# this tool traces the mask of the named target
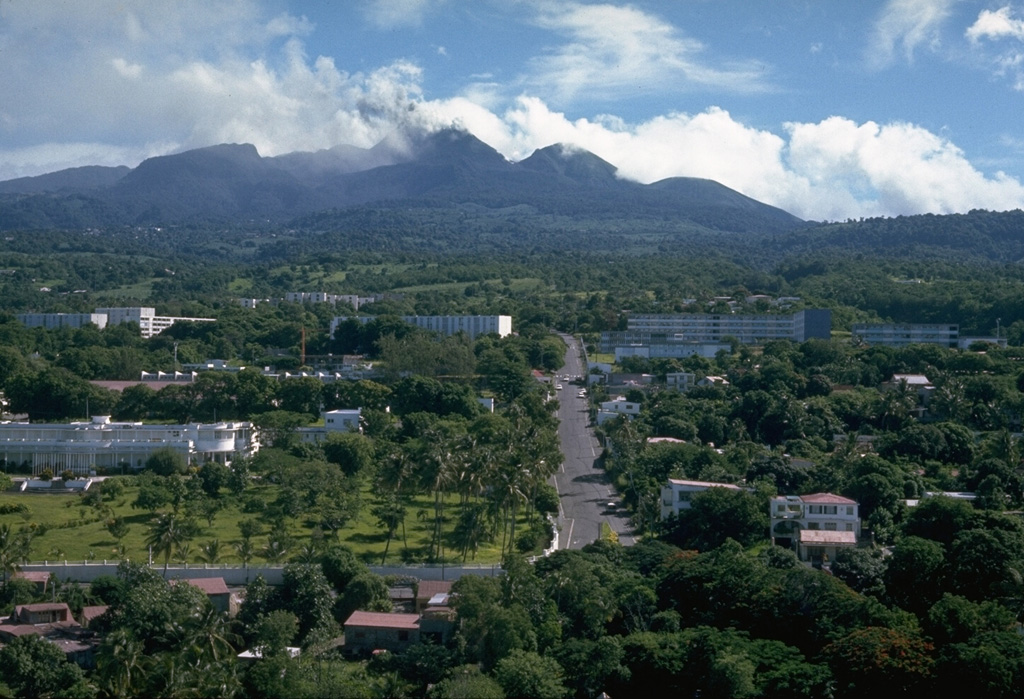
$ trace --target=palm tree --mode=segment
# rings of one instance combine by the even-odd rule
[[[141,688],[133,685],[133,679],[142,676],[145,660],[143,644],[125,629],[118,629],[106,635],[100,645],[97,654],[97,671],[104,693],[114,697],[125,697],[138,694]]]
[[[200,546],[200,557],[205,563],[212,564],[218,563],[222,554],[222,548],[219,539],[215,538]]]
[[[0,524],[0,573],[4,586],[6,586],[8,575],[17,569],[18,551],[17,540],[10,524]]]
[[[164,576],[166,573],[170,558],[175,549],[180,547],[187,539],[191,538],[191,528],[182,520],[172,513],[166,513],[161,515],[150,524],[150,529],[145,543],[158,555],[163,554],[164,558]]]

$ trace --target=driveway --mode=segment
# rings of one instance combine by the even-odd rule
[[[599,539],[601,522],[606,522],[619,536],[620,544],[630,545],[634,542],[627,514],[599,461],[602,450],[589,423],[589,398],[579,397],[579,392],[585,385],[586,368],[583,364],[579,340],[567,335],[561,335],[567,346],[565,365],[558,375],[579,376],[579,380],[569,382],[559,379],[553,381],[564,387],[555,393],[560,405],[557,415],[560,421],[559,434],[563,463],[554,480],[560,499],[560,531],[558,537],[558,548],[578,549]]]

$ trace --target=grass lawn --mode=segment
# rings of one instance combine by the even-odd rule
[[[26,526],[38,531],[32,542],[31,562],[47,561],[117,560],[117,540],[108,532],[105,523],[110,516],[122,516],[130,528],[123,541],[127,557],[134,560],[145,560],[149,554],[145,543],[149,524],[158,516],[145,510],[131,508],[139,489],[133,486],[125,489],[124,495],[107,504],[113,510],[104,514],[84,505],[81,496],[72,494],[27,494],[5,493],[0,496],[0,506],[25,505],[25,512],[0,515],[0,524],[10,524],[14,531]],[[189,562],[200,563],[200,546],[214,539],[219,539],[222,553],[220,563],[242,563],[232,546],[241,539],[237,522],[243,519],[259,519],[259,514],[241,512],[238,500],[222,491],[224,506],[210,526],[204,518],[196,518],[201,531],[190,543]],[[380,563],[387,537],[370,511],[377,500],[367,484],[362,491],[362,505],[359,515],[338,532],[338,542],[348,546],[368,563]],[[405,558],[411,562],[423,562],[428,548],[433,520],[433,498],[427,494],[414,499],[407,511],[405,525],[408,548]],[[446,504],[444,530],[445,559],[449,563],[461,562],[452,534],[458,511],[457,498],[453,496]],[[308,542],[313,531],[311,524],[300,517],[286,520],[293,541],[288,558]],[[499,561],[500,537],[498,542],[481,542],[475,562],[492,563]],[[404,558],[401,526],[390,546],[387,563],[400,563]],[[278,485],[257,485],[245,492],[268,502],[275,500]],[[263,533],[252,540],[257,553],[265,546],[270,524],[261,520]],[[528,525],[521,517],[517,524],[517,532],[525,531]],[[251,563],[263,563],[263,558],[258,553]],[[474,562],[471,552],[466,562]]]

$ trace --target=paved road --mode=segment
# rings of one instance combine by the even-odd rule
[[[600,537],[600,523],[605,522],[619,535],[620,544],[631,545],[634,541],[625,511],[598,460],[602,450],[589,424],[588,400],[577,396],[583,385],[582,378],[578,383],[555,380],[563,385],[563,390],[555,392],[560,403],[558,414],[560,420],[559,433],[563,462],[560,472],[555,475],[555,485],[561,497],[560,527],[558,548],[579,549]],[[564,366],[558,375],[585,376],[586,370],[582,363],[579,341],[567,335],[562,335],[568,347]]]

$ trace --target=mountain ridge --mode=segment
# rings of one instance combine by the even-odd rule
[[[514,163],[468,132],[453,128],[411,138],[387,140],[370,149],[337,146],[323,151],[262,157],[253,144],[223,144],[150,158],[129,171],[92,170],[92,178],[66,171],[0,183],[0,229],[97,226],[106,216],[108,225],[163,225],[183,223],[219,223],[258,220],[281,223],[312,214],[368,206],[384,208],[451,207],[473,205],[496,210],[525,205],[544,216],[593,216],[625,220],[654,217],[729,233],[786,232],[807,225],[796,217],[712,181],[693,178],[673,178],[647,185],[619,177],[615,165],[572,145],[556,144],[539,149],[525,159]]]

